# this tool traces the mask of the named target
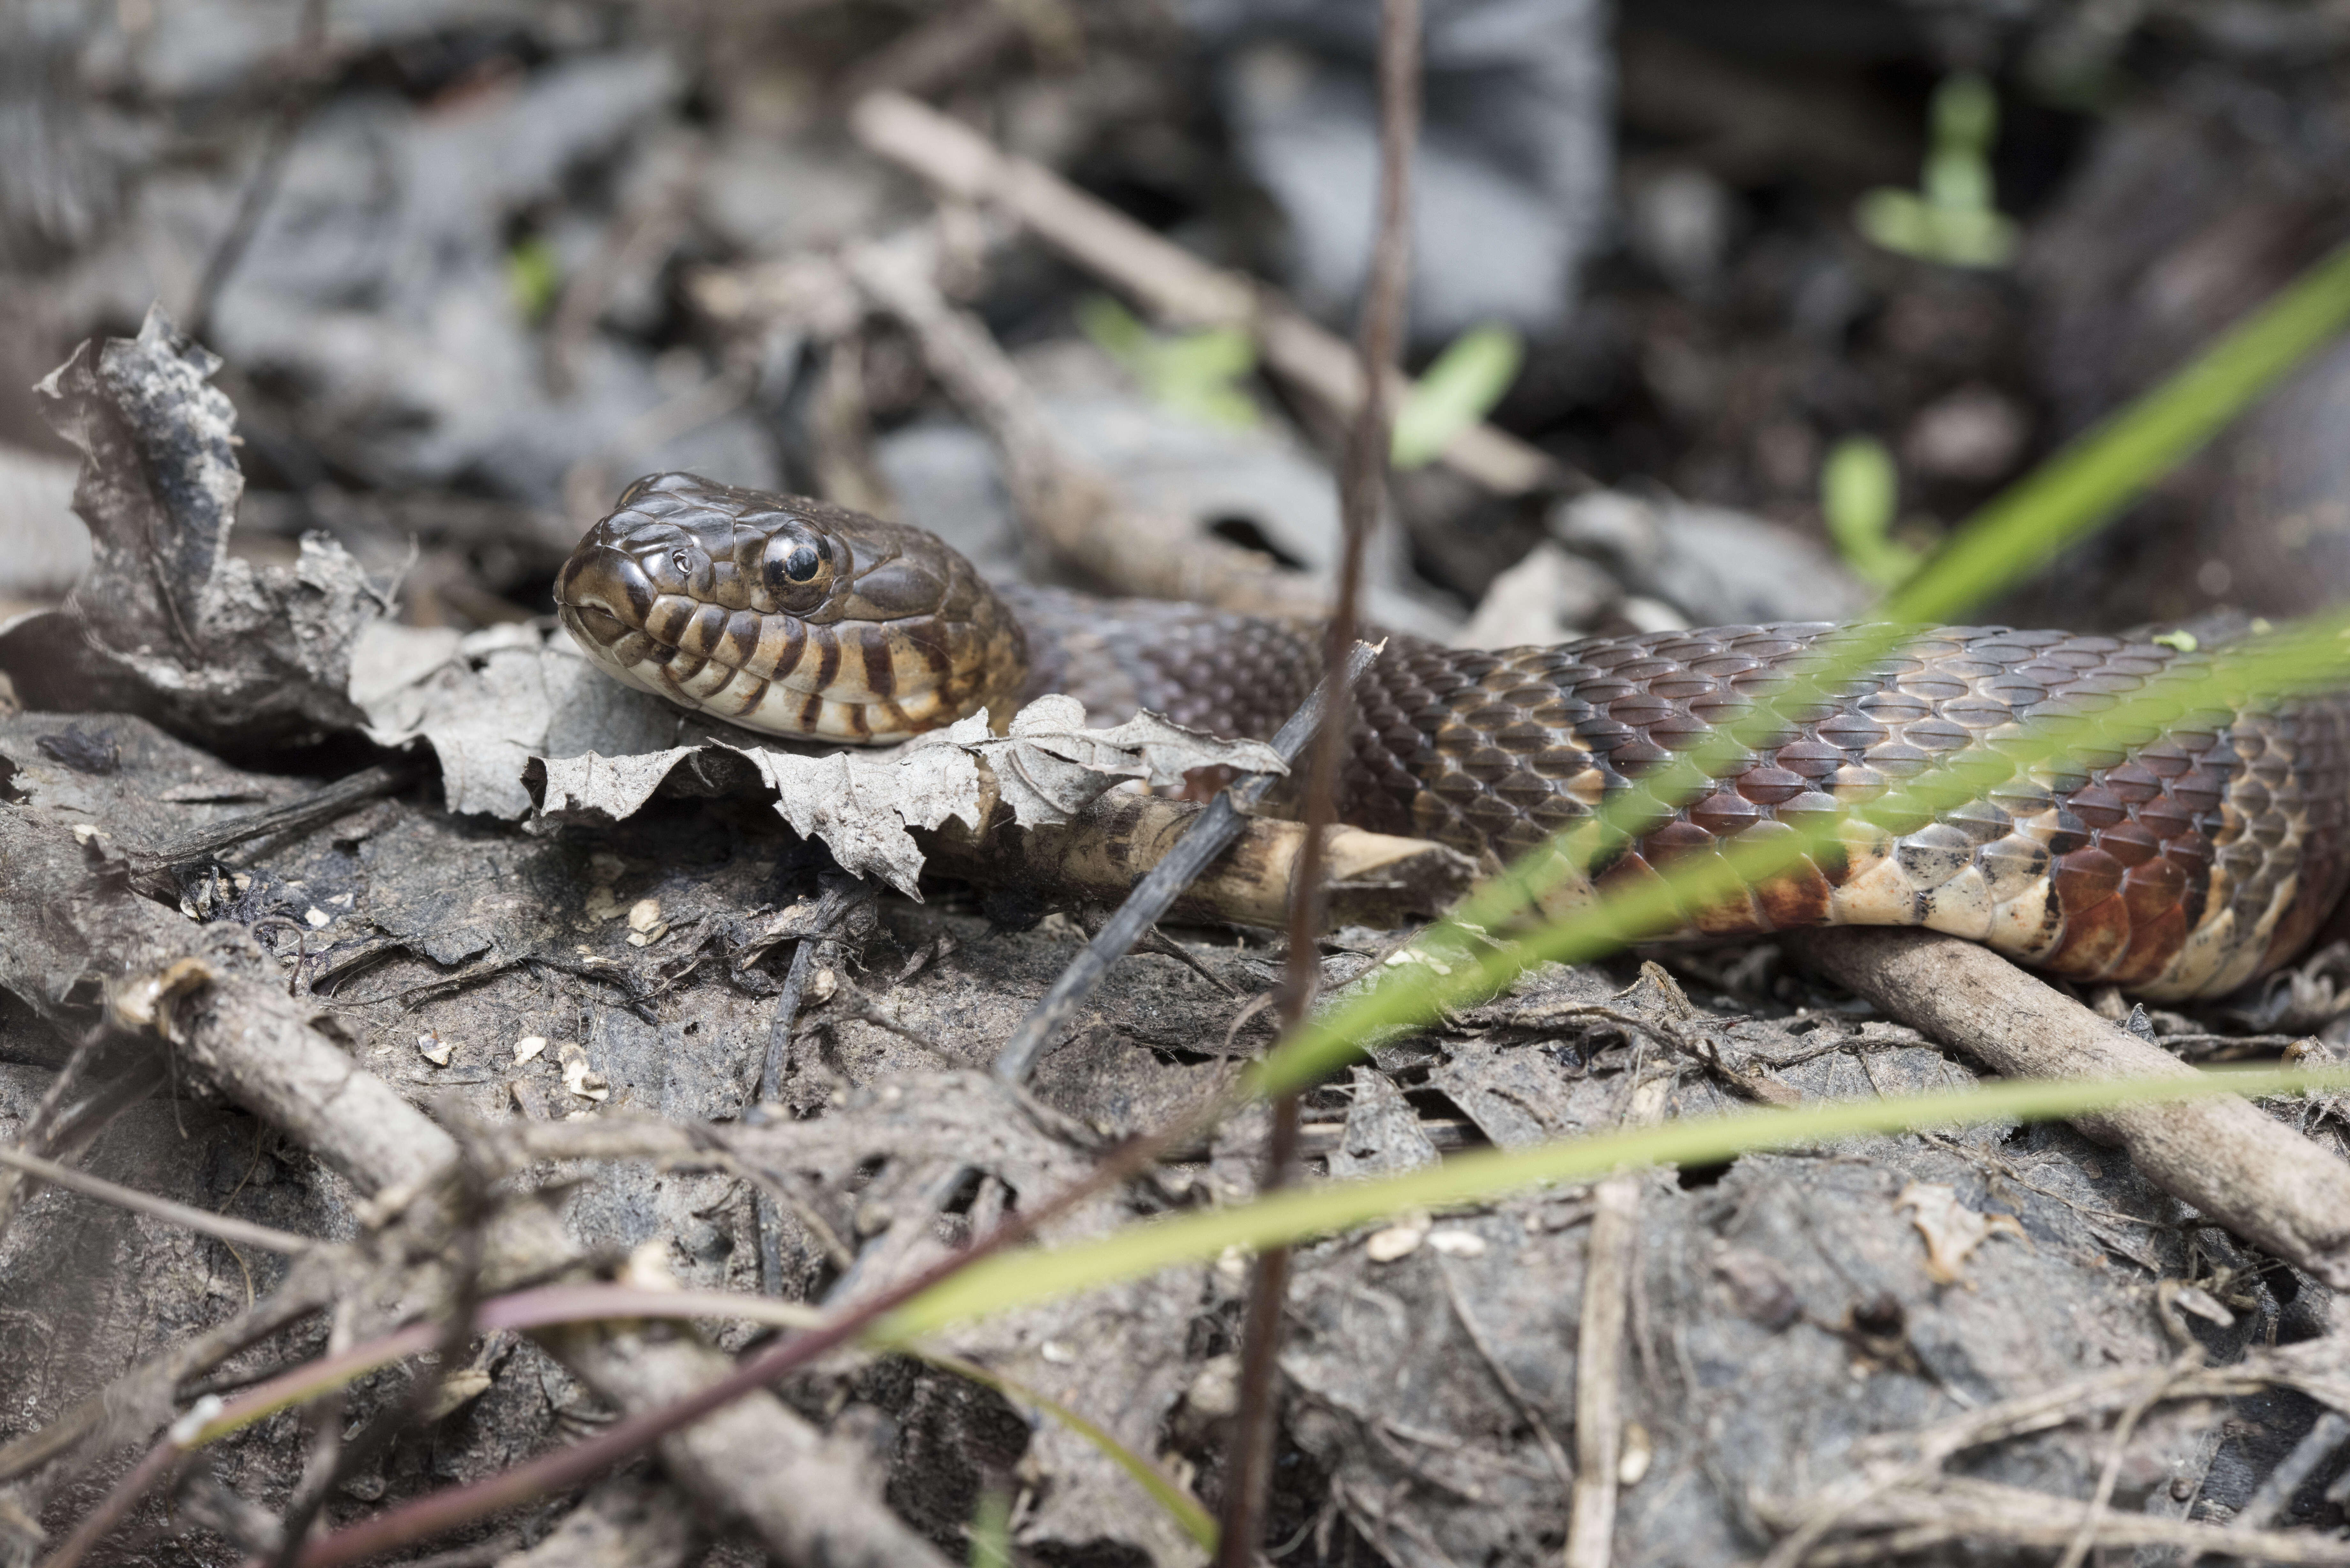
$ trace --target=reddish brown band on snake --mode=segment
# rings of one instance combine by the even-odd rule
[[[1268,736],[1311,690],[1319,659],[1314,628],[1159,601],[1105,601],[1043,588],[993,589],[932,535],[815,503],[664,473],[635,483],[564,566],[556,590],[564,623],[594,661],[622,680],[711,716],[769,732],[864,742],[899,741],[986,706],[999,722],[1026,697],[1067,691],[1104,723],[1146,706],[1198,730]],[[2136,746],[2006,775],[1959,807],[1904,819],[1881,808],[1844,829],[1842,846],[1690,919],[1691,933],[1732,936],[1830,923],[1915,925],[1970,937],[2038,968],[2163,999],[2223,993],[2284,961],[2306,941],[2350,879],[2350,701],[2319,698],[2201,716]],[[1359,826],[1434,839],[1494,863],[1535,846],[1744,711],[1792,659],[1835,643],[1839,628],[1812,624],[1711,628],[1494,651],[1454,649],[1396,636],[1362,684],[1342,812]],[[2092,711],[2161,679],[2201,669],[2206,656],[2149,642],[1994,628],[1926,628],[1831,701],[1802,712],[1596,877],[1597,888],[1654,876],[1653,864],[1877,801],[1930,765],[1979,753],[2041,714]]]

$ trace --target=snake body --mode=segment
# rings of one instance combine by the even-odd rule
[[[1703,794],[1555,900],[1569,903],[1724,844],[1868,805],[1840,829],[1839,846],[1720,905],[1688,911],[1688,933],[1727,937],[1833,923],[1916,925],[1978,940],[2035,968],[2160,999],[2221,994],[2285,961],[2307,941],[2350,879],[2350,700],[2321,697],[2196,715],[2137,744],[2021,771],[1994,765],[1976,796],[1940,813],[1903,807],[1900,783],[1952,758],[1986,758],[2031,720],[2086,712],[2205,666],[2209,655],[2149,641],[1995,628],[1929,628],[1744,754]],[[1311,627],[1161,601],[1103,600],[1046,588],[993,589],[934,535],[827,505],[668,473],[639,480],[582,542],[557,578],[560,617],[589,658],[618,679],[711,716],[768,732],[870,743],[902,740],[986,707],[998,722],[1028,696],[1067,691],[1100,722],[1148,707],[1198,730],[1263,738],[1292,712],[1318,678],[1318,639]],[[1705,628],[1484,652],[1394,637],[1360,687],[1341,814],[1358,826],[1438,840],[1493,865],[1539,845],[1752,708],[1755,693],[1832,649],[1851,628],[1803,624]]]

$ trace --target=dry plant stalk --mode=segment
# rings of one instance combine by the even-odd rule
[[[0,813],[0,858],[26,897],[0,900],[0,986],[28,999],[62,995],[57,977],[92,972],[119,976],[108,1005],[117,1028],[147,1028],[224,1092],[287,1134],[369,1196],[375,1215],[419,1232],[432,1231],[438,1184],[459,1160],[452,1136],[315,1029],[307,1010],[274,986],[235,974],[223,959],[189,950],[200,933],[174,912],[93,875],[78,846],[12,813]],[[808,1546],[808,1525],[783,1526],[774,1498],[826,1497],[824,1532],[834,1563],[941,1562],[865,1487],[843,1487],[841,1462],[809,1424],[764,1392],[730,1406],[727,1429],[769,1460],[750,1476],[739,1466],[711,1466],[698,1442],[664,1451],[672,1475],[702,1501],[759,1527],[769,1548],[787,1556]],[[19,1472],[103,1434],[115,1442],[142,1439],[168,1412],[172,1384],[241,1343],[256,1324],[276,1324],[347,1293],[394,1300],[401,1293],[319,1254],[244,1320],[234,1338],[216,1330],[163,1356],[154,1376],[132,1381],[163,1409],[125,1408],[111,1390],[61,1419],[62,1433],[36,1433],[8,1449]],[[548,1210],[528,1205],[507,1211],[483,1237],[485,1282],[539,1277],[577,1262],[576,1251]],[[626,1350],[585,1348],[577,1370],[632,1413],[664,1400],[672,1379],[630,1371]],[[61,1003],[43,1009],[62,1028],[81,1024]],[[714,1375],[732,1366],[723,1356],[691,1346]]]
[[[1586,1257],[1575,1366],[1575,1469],[1568,1538],[1562,1561],[1565,1568],[1606,1568],[1610,1560],[1622,1457],[1624,1361],[1633,1276],[1638,1265],[1638,1219],[1642,1175],[1626,1171],[1596,1184]],[[1625,1126],[1648,1126],[1659,1120],[1672,1084],[1669,1074],[1637,1083],[1627,1098]]]
[[[1066,826],[1019,829],[1003,823],[976,836],[953,821],[927,842],[931,863],[942,871],[976,881],[1045,890],[1057,898],[1115,904],[1162,857],[1203,808],[1192,804],[1117,790],[1092,804]],[[1473,862],[1440,845],[1340,826],[1327,832],[1325,851],[1331,881],[1330,916],[1334,923],[1390,926],[1442,910],[1465,893],[1476,875]],[[1239,841],[1175,902],[1174,914],[1187,919],[1281,929],[1307,830],[1296,822],[1253,818],[1243,825]]]
[[[1410,255],[1410,171],[1420,111],[1419,0],[1383,0],[1378,37],[1379,161],[1377,226],[1363,300],[1358,344],[1360,396],[1338,485],[1344,535],[1336,597],[1326,628],[1324,669],[1339,669],[1357,638],[1366,553],[1388,478],[1392,385],[1387,374],[1400,347]],[[1292,1249],[1274,1244],[1258,1256],[1244,1317],[1238,1408],[1232,1440],[1218,1557],[1222,1568],[1249,1568],[1256,1557],[1273,1455],[1278,1360],[1291,1273]],[[1350,686],[1337,685],[1315,735],[1304,795],[1305,838],[1290,888],[1286,968],[1279,999],[1282,1034],[1293,1035],[1309,1013],[1321,975],[1315,939],[1323,926],[1327,837],[1337,815],[1338,784],[1356,711]],[[1274,1099],[1260,1188],[1272,1193],[1295,1179],[1300,1147],[1300,1090],[1291,1087]]]

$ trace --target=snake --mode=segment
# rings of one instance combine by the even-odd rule
[[[1741,840],[1843,821],[1784,869],[1687,914],[1679,935],[1726,939],[1833,924],[1914,926],[1970,939],[2050,974],[2160,1001],[2224,994],[2284,963],[2310,940],[2350,879],[2350,697],[2310,696],[2198,711],[2103,750],[2088,744],[2022,767],[1991,765],[1967,798],[1929,810],[1900,787],[1929,768],[1988,758],[2034,720],[2087,713],[2210,667],[2210,651],[2184,638],[2116,637],[1992,627],[1926,627],[1730,757],[1696,795],[1572,879],[1558,897],[1570,905]],[[592,662],[615,679],[686,709],[759,733],[859,744],[899,742],[985,710],[997,725],[1032,697],[1066,691],[1099,722],[1149,710],[1188,728],[1239,738],[1269,737],[1308,695],[1321,674],[1321,632],[1315,625],[1170,601],[1103,598],[1034,585],[992,585],[935,534],[818,502],[662,472],[632,483],[561,567],[555,590],[560,621]],[[1491,868],[1546,843],[1744,714],[1792,672],[1817,667],[1857,630],[1848,624],[1799,623],[1674,630],[1487,651],[1393,634],[1357,686],[1338,809],[1351,826],[1448,845]]]

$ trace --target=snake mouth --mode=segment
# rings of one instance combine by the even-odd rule
[[[559,619],[590,660],[624,683],[719,720],[764,733],[802,739],[874,744],[903,741],[963,716],[946,660],[919,625],[816,624],[786,613],[740,608],[660,587],[640,563],[616,551],[584,551],[566,566],[556,586]]]

